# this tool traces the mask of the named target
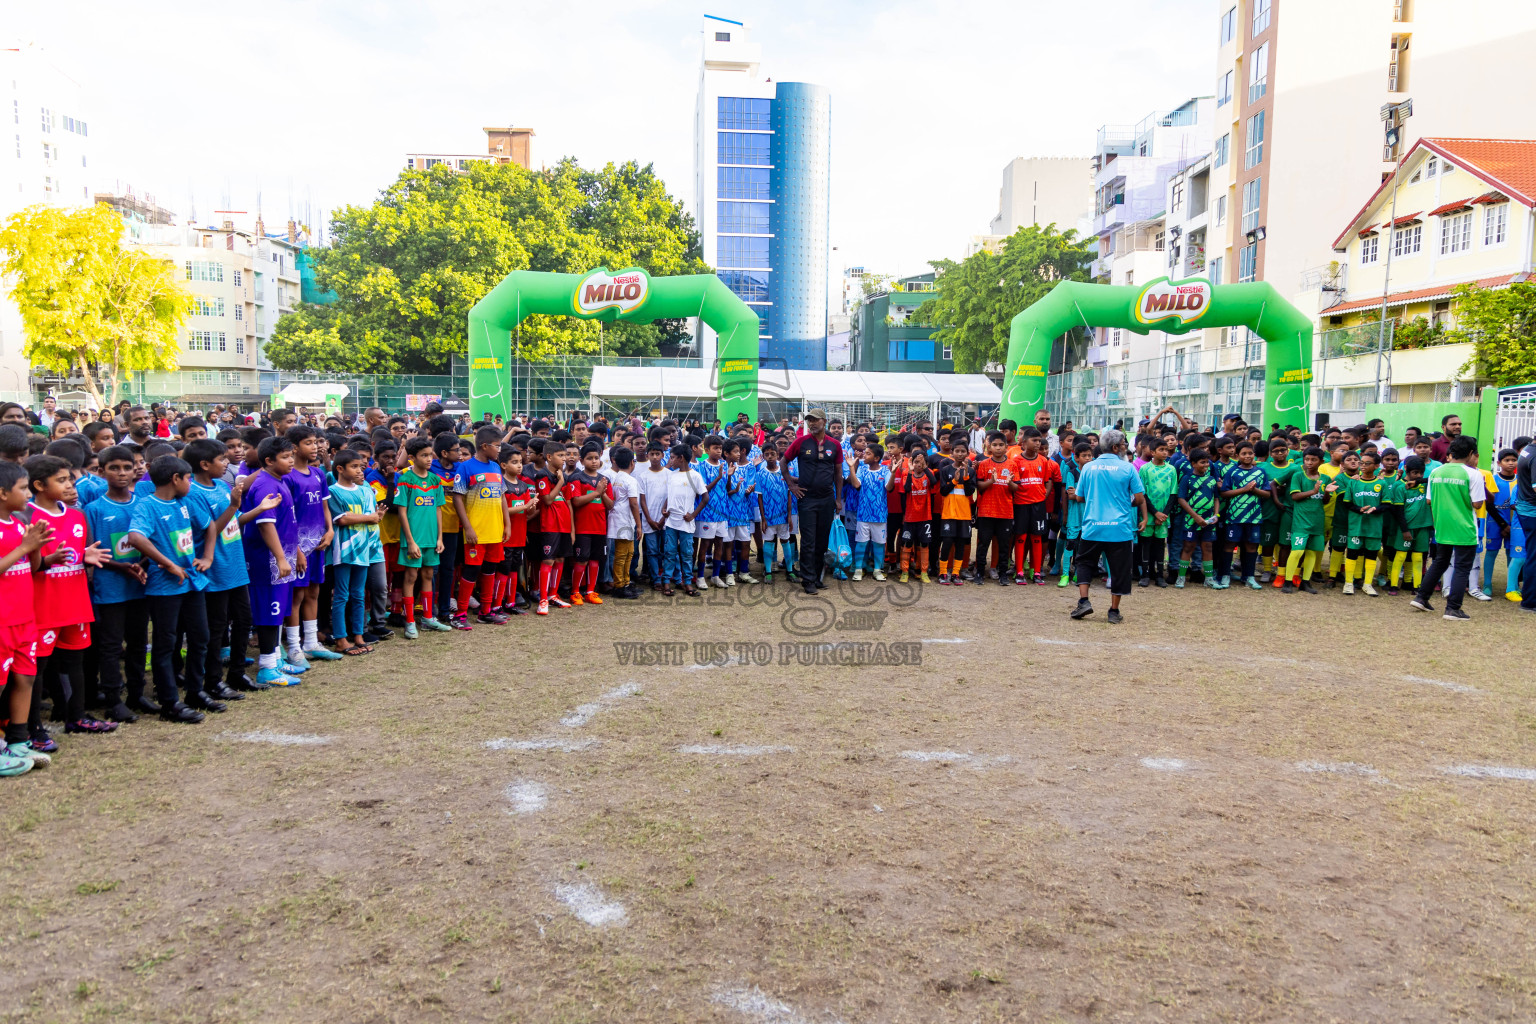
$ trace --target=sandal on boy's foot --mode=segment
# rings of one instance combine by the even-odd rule
[[[86,717],[78,720],[66,722],[65,733],[108,733],[114,731],[118,728],[117,723],[102,721],[93,717]]]
[[[312,661],[332,661],[339,660],[341,656],[332,651],[322,647],[316,647],[312,648],[306,648],[302,652],[307,660]]]
[[[46,728],[38,728],[30,731],[29,746],[35,751],[47,754],[57,751],[58,746],[49,733]]]
[[[0,777],[18,776],[31,770],[34,761],[29,757],[11,755],[6,747],[0,745]]]

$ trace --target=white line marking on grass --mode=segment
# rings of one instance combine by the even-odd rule
[[[512,806],[508,809],[509,814],[523,815],[535,813],[545,808],[548,802],[548,790],[546,786],[532,781],[521,780],[508,785],[503,794]]]
[[[1184,771],[1190,766],[1184,759],[1173,758],[1144,757],[1139,760],[1140,765],[1148,769],[1158,771]]]
[[[1410,675],[1405,675],[1401,677],[1404,681],[1435,686],[1459,693],[1478,693],[1482,691],[1472,686]]]
[[[631,682],[622,685],[604,694],[595,702],[580,705],[572,713],[561,719],[560,724],[570,729],[585,725],[593,718],[619,700],[639,694],[642,690],[639,684]]]
[[[754,986],[750,988],[740,987],[720,990],[711,995],[711,1001],[735,1010],[762,1024],[809,1024],[808,1019],[783,1002],[774,999],[764,993],[758,987]],[[831,1024],[841,1024],[834,1020]]]
[[[585,923],[593,927],[602,927],[610,925],[620,926],[625,923],[627,915],[622,904],[606,900],[595,886],[585,883],[556,885],[554,890],[556,898]]]
[[[1489,765],[1475,765],[1465,764],[1440,768],[1442,772],[1453,775],[1474,778],[1528,781],[1536,781],[1536,769]]]
[[[525,751],[544,750],[558,750],[564,752],[572,752],[582,750],[597,745],[598,741],[594,739],[571,740],[555,738],[520,740],[505,737],[484,741],[483,747],[492,750],[521,750]]]
[[[960,644],[974,642],[970,638],[930,638],[919,641],[925,644]]]
[[[330,744],[332,737],[309,734],[287,734],[261,730],[245,733],[220,733],[218,738],[237,742],[258,743],[265,743],[286,746],[310,746]]]
[[[683,667],[685,671],[702,671],[730,667],[743,664],[733,655],[727,657],[723,663],[710,662],[706,663],[697,663]]]
[[[1301,761],[1294,765],[1296,770],[1309,773],[1325,773],[1351,775],[1379,778],[1381,773],[1369,765],[1351,762],[1331,763],[1312,761]]]
[[[991,766],[1011,761],[1011,757],[1007,755],[992,756],[946,750],[942,751],[926,751],[908,750],[900,752],[898,756],[911,760],[926,763],[936,762],[961,764],[979,771]]]
[[[783,752],[793,752],[794,748],[790,746],[774,745],[685,745],[677,748],[678,752],[687,754],[716,755],[751,756]]]

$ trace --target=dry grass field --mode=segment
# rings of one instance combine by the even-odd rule
[[[668,603],[618,603],[380,647],[373,655],[315,668],[300,688],[258,694],[198,727],[145,721],[105,737],[68,737],[51,768],[0,782],[0,1020],[173,1022],[710,1021],[773,1024],[1022,1021],[1486,1022],[1536,1020],[1536,671],[1530,667],[1535,621],[1505,602],[1469,604],[1470,624],[1409,613],[1404,599],[1137,589],[1120,627],[1106,624],[1107,596],[1095,589],[1096,616],[1071,623],[1071,592],[1050,588],[835,589],[814,608],[784,583]],[[870,642],[896,663],[921,642],[920,663],[850,664],[793,643]]]

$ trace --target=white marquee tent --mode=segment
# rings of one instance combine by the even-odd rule
[[[928,418],[938,421],[947,411],[999,404],[1002,396],[998,385],[984,374],[960,374],[779,370],[763,370],[759,379],[760,400],[803,411],[820,405],[847,419],[900,419],[926,407]],[[670,411],[716,399],[712,370],[699,368],[600,366],[593,368],[591,398],[593,409],[604,403],[621,409],[651,402]]]

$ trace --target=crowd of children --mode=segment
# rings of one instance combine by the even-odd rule
[[[269,427],[225,428],[210,438],[202,420],[182,420],[175,440],[121,438],[106,422],[50,441],[40,450],[21,425],[0,425],[0,669],[3,673],[1,776],[46,765],[57,744],[44,721],[45,706],[66,733],[105,733],[146,714],[193,724],[258,690],[295,686],[319,662],[366,655],[394,637],[505,625],[512,616],[639,598],[641,581],[665,597],[794,578],[799,552],[798,464],[781,461],[794,435],[741,424],[701,437],[666,419],[645,429],[482,425],[470,435],[440,413],[351,435],[274,416]],[[1136,437],[1134,457],[1150,513],[1136,543],[1135,572],[1142,587],[1277,588],[1283,592],[1395,593],[1407,572],[1418,585],[1435,541],[1424,481],[1438,465],[1423,437],[1408,458],[1370,442],[1363,428],[1308,435],[1297,431],[1207,433],[1153,425]],[[1054,439],[1004,420],[997,430],[845,434],[835,419],[828,432],[843,448],[838,506],[853,552],[838,576],[938,583],[1068,586],[1083,513],[1075,486],[1099,439],[1062,429]],[[1512,591],[1525,553],[1514,502],[1515,450],[1504,450],[1485,474],[1489,499],[1479,511],[1484,591],[1502,551]]]

